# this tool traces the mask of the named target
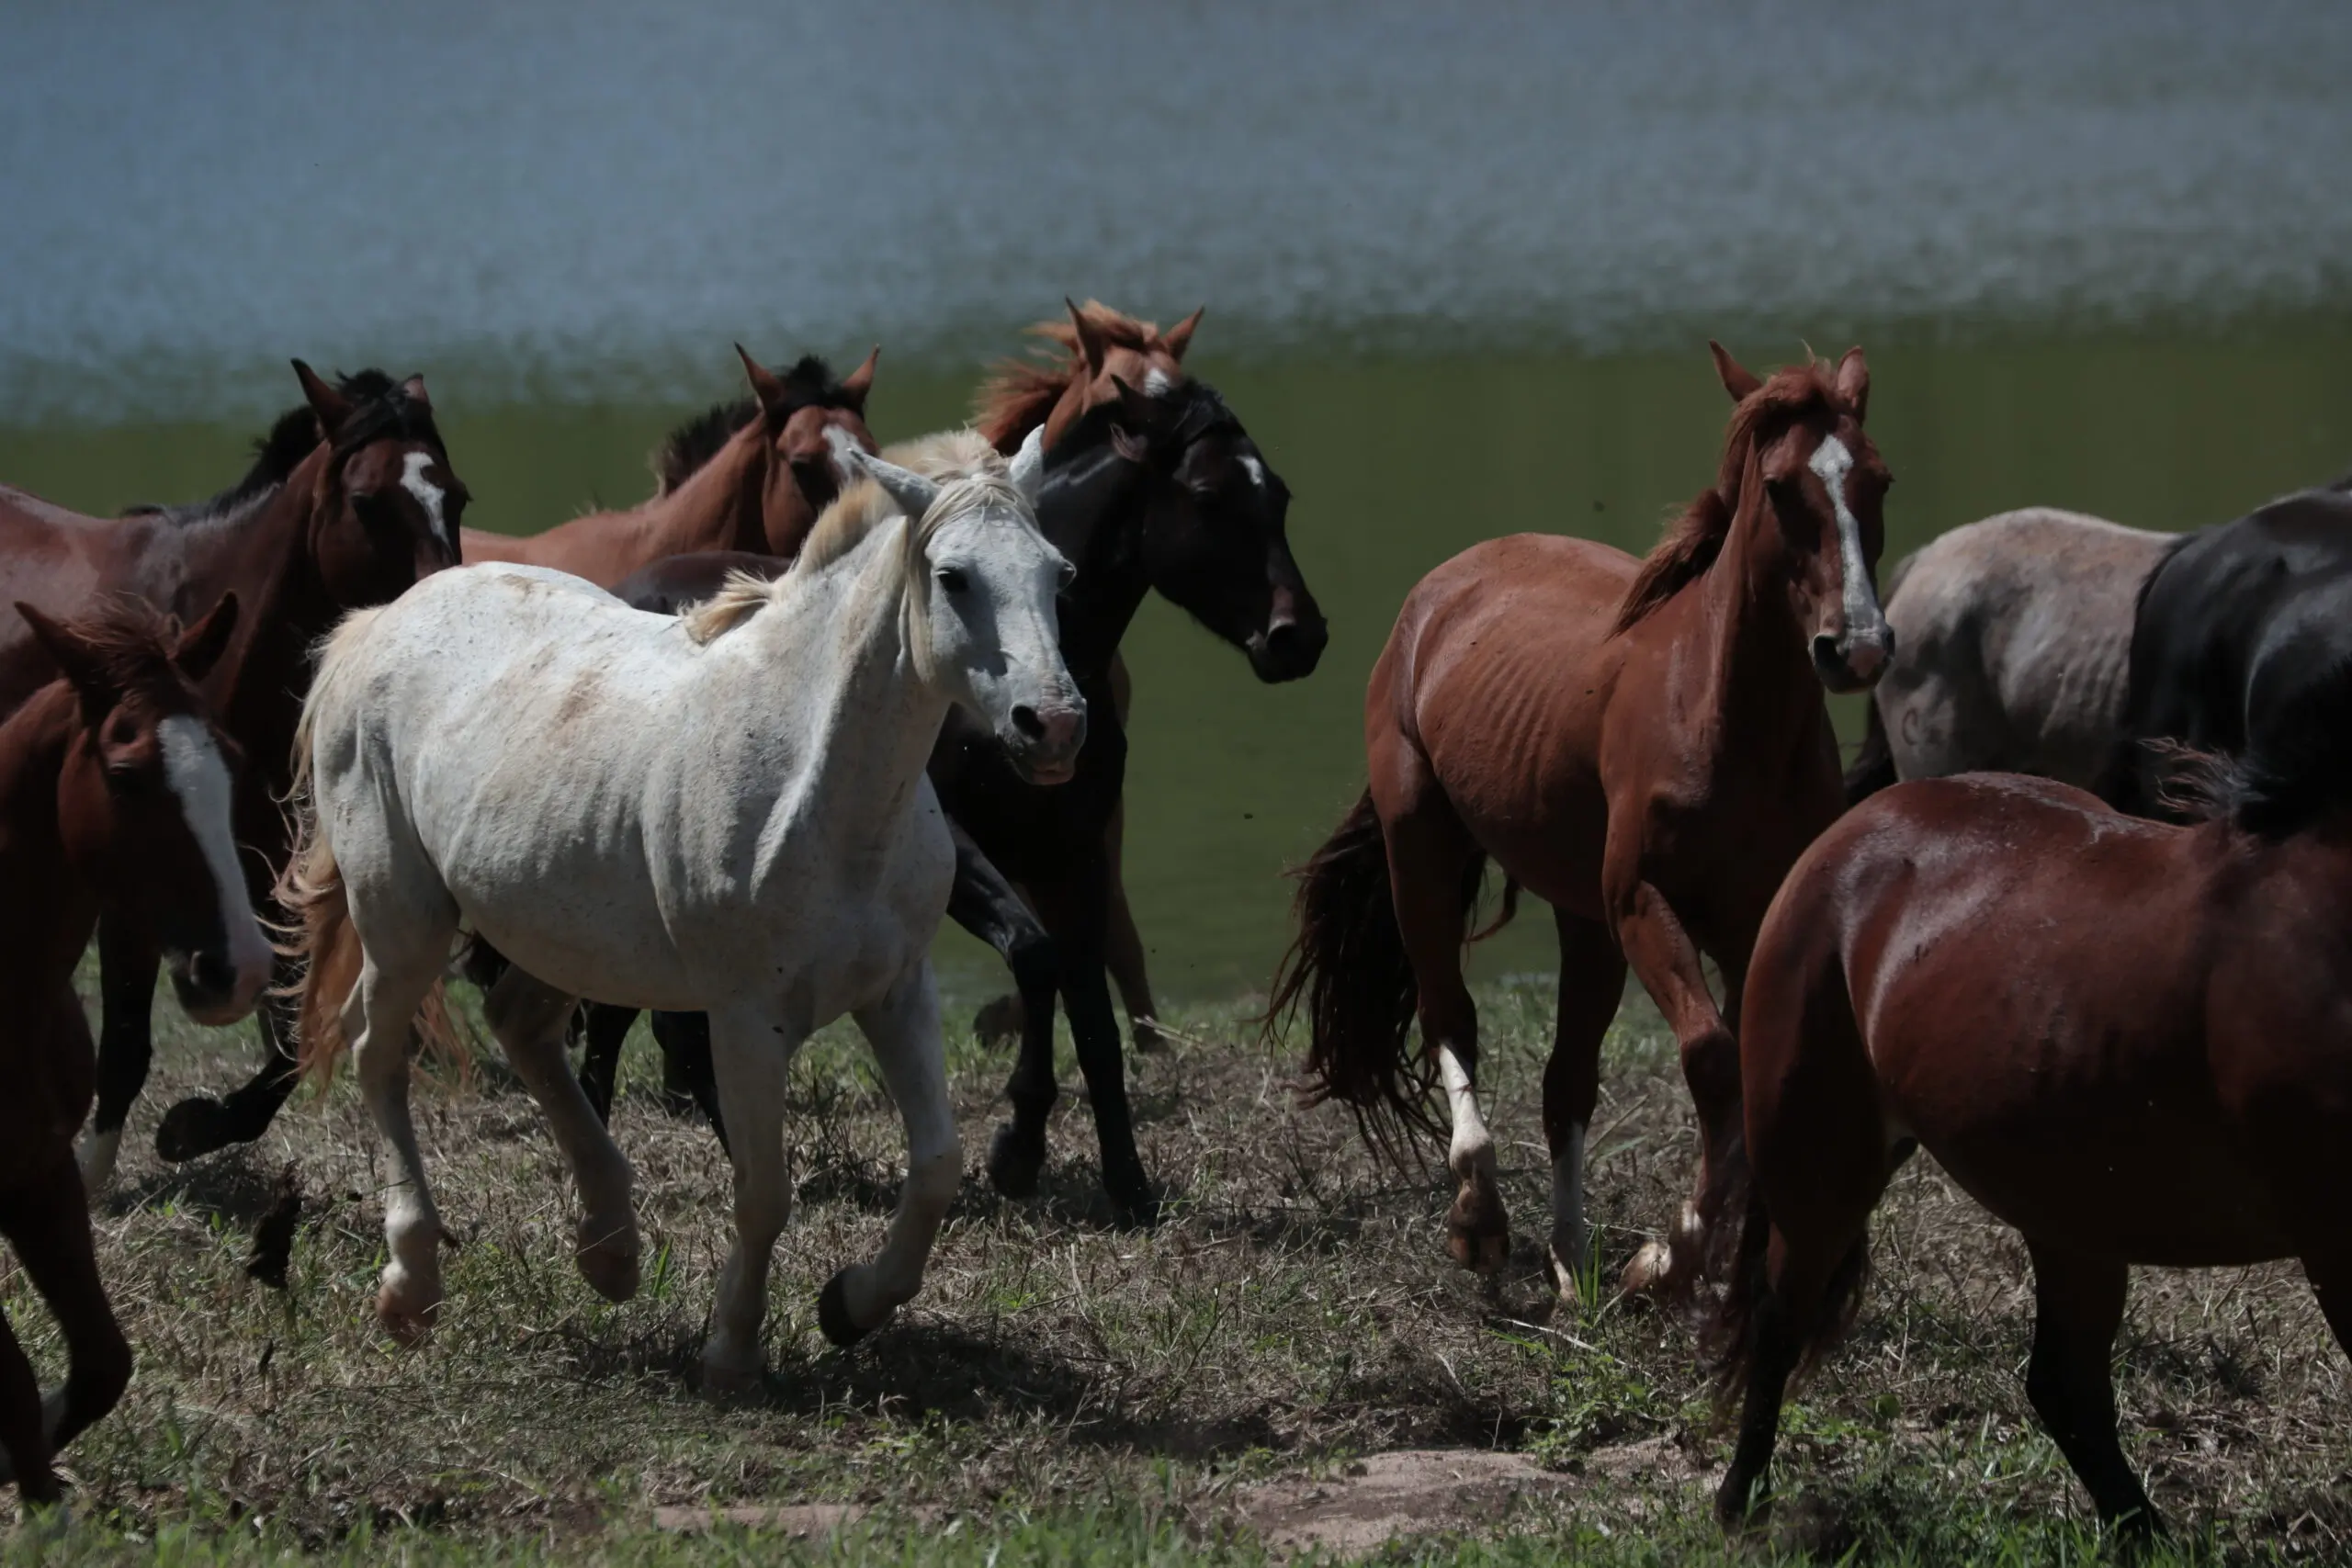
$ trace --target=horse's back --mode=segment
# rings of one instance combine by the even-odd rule
[[[0,484],[0,607],[25,601],[51,615],[69,618],[86,613],[108,583],[107,535],[130,525],[77,514],[20,490]],[[34,642],[28,626],[13,611],[0,611],[0,715],[5,715],[56,675],[53,665]]]
[[[2174,537],[2054,508],[2030,508],[1988,517],[1945,533],[1892,571],[1885,612],[1895,635],[1896,659],[1872,695],[1901,778],[1920,778],[1985,770],[2029,772],[2088,785],[2105,761],[2124,704],[2135,595]]]

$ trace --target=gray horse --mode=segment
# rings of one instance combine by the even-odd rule
[[[1982,771],[2026,772],[2091,788],[2108,761],[2125,700],[2136,604],[2143,583],[2180,536],[2130,528],[2092,516],[2050,508],[2030,508],[1996,515],[1950,531],[1898,564],[1890,575],[1883,607],[1895,636],[1895,658],[1871,694],[1865,741],[1846,778],[1849,802],[1904,779]]]

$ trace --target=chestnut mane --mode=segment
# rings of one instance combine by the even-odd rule
[[[1836,392],[1833,364],[1811,360],[1776,371],[1736,406],[1730,419],[1716,484],[1696,496],[1644,561],[1621,606],[1611,633],[1625,632],[1708,570],[1719,554],[1742,502],[1741,481],[1750,458],[1780,424],[1819,412],[1854,412]]]
[[[1087,368],[1075,325],[1068,320],[1053,320],[1034,324],[1027,333],[1046,342],[1033,347],[1033,358],[1001,361],[977,392],[973,425],[1001,453],[1014,450],[1030,431],[1044,422],[1068,388]],[[1148,353],[1160,345],[1160,331],[1155,323],[1132,318],[1091,299],[1080,310],[1090,327],[1110,345]]]
[[[63,623],[116,694],[163,696],[181,691],[187,682],[172,659],[181,632],[177,622],[144,599],[128,593],[109,595],[86,613]]]

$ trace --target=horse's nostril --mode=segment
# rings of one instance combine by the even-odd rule
[[[1046,728],[1044,722],[1034,707],[1024,705],[1018,705],[1012,711],[1012,719],[1016,728],[1024,736],[1032,739],[1041,739],[1044,735]]]
[[[1841,662],[1838,637],[1828,634],[1819,634],[1813,639],[1812,648],[1813,656],[1817,664],[1827,666]]]

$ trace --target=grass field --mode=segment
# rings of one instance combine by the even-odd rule
[[[651,1052],[632,1046],[616,1124],[637,1168],[649,1260],[639,1298],[616,1308],[594,1299],[568,1261],[573,1200],[533,1105],[489,1075],[467,1089],[419,1089],[420,1128],[457,1247],[442,1321],[423,1349],[395,1350],[372,1325],[384,1168],[349,1083],[294,1103],[262,1145],[179,1169],[159,1166],[146,1143],[170,1100],[243,1076],[253,1036],[193,1030],[159,1007],[163,1050],[99,1228],[102,1263],[141,1359],[126,1403],[69,1452],[77,1522],[61,1536],[24,1526],[0,1546],[5,1561],[258,1562],[282,1555],[413,1562],[1219,1562],[1374,1552],[1382,1562],[1642,1562],[1804,1556],[1894,1562],[2076,1562],[2102,1552],[2081,1494],[2029,1414],[2021,1386],[2029,1293],[2022,1250],[1920,1159],[1898,1179],[1875,1236],[1878,1276],[1855,1339],[1790,1411],[1773,1540],[1740,1554],[1724,1551],[1706,1511],[1726,1450],[1683,1324],[1620,1304],[1558,1310],[1540,1267],[1545,1179],[1533,1096],[1553,1009],[1548,981],[1487,989],[1488,1089],[1517,1233],[1509,1268],[1492,1280],[1460,1273],[1442,1256],[1439,1173],[1384,1169],[1359,1149],[1344,1112],[1294,1108],[1294,1048],[1263,1046],[1238,1007],[1180,1014],[1183,1039],[1133,1069],[1144,1148],[1171,1202],[1155,1232],[1114,1230],[1096,1188],[1083,1096],[1065,1099],[1043,1196],[1012,1204],[976,1179],[1008,1062],[961,1038],[950,1043],[969,1179],[914,1306],[848,1354],[827,1348],[814,1326],[818,1286],[877,1242],[903,1152],[895,1119],[853,1033],[831,1031],[802,1056],[789,1125],[800,1200],[773,1284],[769,1379],[759,1396],[718,1404],[695,1389],[697,1349],[728,1225],[729,1175],[713,1138],[654,1107]],[[2352,1557],[2352,1444],[2342,1433],[2346,1368],[2291,1268],[2140,1277],[2120,1357],[2127,1445],[2196,1561]],[[1611,1034],[1589,1187],[1610,1272],[1682,1195],[1692,1132],[1668,1041],[1637,996]],[[288,1166],[310,1200],[284,1292],[245,1278],[249,1231]],[[6,1274],[0,1298],[44,1367],[57,1365],[55,1336],[19,1274]]]

